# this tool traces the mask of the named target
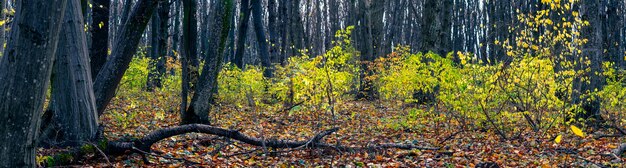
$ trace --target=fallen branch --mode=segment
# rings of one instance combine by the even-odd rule
[[[237,130],[232,130],[200,124],[190,124],[175,127],[167,128],[155,131],[149,134],[143,138],[134,142],[123,142],[111,147],[122,149],[123,150],[129,150],[133,147],[146,151],[150,151],[150,147],[155,143],[161,140],[174,136],[190,133],[205,133],[224,137],[240,141],[255,146],[263,146],[264,143],[267,147],[278,148],[294,148],[307,145],[316,144],[324,137],[338,130],[340,128],[333,128],[319,133],[309,140],[303,141],[274,140],[264,140],[248,136]]]
[[[341,152],[347,152],[351,153],[363,151],[375,151],[383,149],[394,149],[411,150],[415,149],[420,150],[429,150],[436,151],[440,149],[441,148],[433,147],[426,147],[418,146],[411,144],[404,144],[386,143],[388,144],[368,145],[370,146],[360,147],[351,147],[339,145],[320,144],[316,144],[316,146],[321,147],[333,149],[337,150]]]
[[[579,155],[578,154],[575,150],[571,149],[563,148],[558,148],[554,150],[556,151],[556,152],[565,154],[569,155],[573,155],[575,158],[583,161],[588,163],[592,165],[591,167],[605,168],[606,166],[594,162]]]
[[[612,151],[616,156],[620,157],[626,150],[626,143],[622,143],[621,145]]]
[[[341,152],[345,151],[349,152],[353,152],[365,150],[376,150],[394,148],[408,150],[416,149],[423,150],[438,150],[441,148],[416,146],[412,144],[397,144],[391,143],[374,145],[363,147],[350,147],[338,145],[333,145],[321,142],[324,137],[336,132],[339,128],[333,128],[318,133],[314,136],[307,140],[301,141],[277,140],[268,140],[251,137],[242,133],[238,130],[225,129],[208,125],[198,124],[185,125],[162,129],[154,131],[142,138],[130,142],[108,141],[101,139],[98,144],[99,149],[103,149],[108,154],[119,154],[131,152],[138,152],[143,154],[156,155],[151,153],[151,146],[156,143],[164,139],[175,136],[190,133],[202,133],[214,135],[236,140],[247,144],[259,147],[264,146],[274,148],[289,148],[293,149],[308,148],[328,148],[337,150]],[[53,162],[56,163],[63,163],[68,164],[75,161],[87,152],[80,149],[91,149],[97,145],[87,144],[88,147],[83,147],[77,148],[80,150],[74,150],[70,153],[59,154],[59,156],[70,155],[72,159],[65,162]]]
[[[155,157],[159,157],[167,159],[176,160],[182,161],[194,164],[200,164],[200,163],[188,160],[189,159],[181,158],[171,157],[163,155],[158,155],[151,152],[147,152],[139,149],[137,148],[133,148],[133,150],[142,154],[147,155],[153,156]],[[146,160],[143,160],[147,163],[148,162],[147,158]],[[146,156],[142,157],[145,158],[145,157]]]

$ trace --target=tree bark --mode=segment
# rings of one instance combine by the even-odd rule
[[[2,45],[2,47],[0,47],[0,53],[4,53],[4,47],[6,36],[6,24],[7,24],[6,22],[2,25],[0,25],[0,45]],[[0,0],[0,20],[4,21],[5,20],[6,20],[6,14],[4,11],[7,7],[7,1],[5,0]]]
[[[383,26],[384,28],[383,18],[385,0],[378,0],[376,1],[370,2],[360,1],[361,19],[362,23],[359,35],[363,37],[363,42],[361,45],[361,51],[364,53],[361,57],[361,61],[364,62],[361,66],[360,78],[361,82],[357,98],[363,98],[372,100],[376,98],[373,82],[366,77],[373,75],[373,73],[369,66],[365,63],[373,61],[378,57],[383,55],[384,49],[384,33]]]
[[[254,22],[255,33],[258,44],[259,49],[258,51],[259,53],[262,66],[265,68],[263,73],[265,77],[271,77],[273,70],[272,72],[271,62],[268,49],[264,28],[262,15],[263,11],[262,4],[261,0],[252,0],[252,11],[254,16],[253,24]]]
[[[115,92],[125,72],[128,68],[133,56],[137,51],[137,45],[141,37],[142,33],[146,27],[151,15],[154,11],[157,5],[160,0],[139,0],[136,4],[126,23],[118,30],[116,39],[118,39],[113,47],[111,55],[97,76],[94,81],[94,91],[96,100],[98,115],[102,115],[110,101],[115,96]]]
[[[451,24],[450,20],[451,4],[451,0],[426,0],[424,3],[424,15],[422,19],[422,36],[421,34],[422,40],[421,51],[426,52],[431,51],[445,57],[446,52],[449,52],[451,48],[451,41],[449,36],[450,34],[450,28]]]
[[[35,151],[37,134],[46,93],[51,73],[53,60],[56,52],[61,24],[67,0],[23,0],[17,2],[15,17],[9,39],[0,64],[0,101],[0,135],[4,135],[0,139],[0,165],[8,167],[35,167]]]
[[[45,116],[51,114],[49,122],[44,116],[43,129],[43,133],[41,138],[46,145],[63,146],[75,146],[94,139],[98,128],[97,114],[94,94],[92,89],[93,84],[90,70],[88,49],[80,3],[78,4],[68,1],[64,20],[62,24],[63,28],[61,32],[55,61],[53,68],[52,83],[52,92],[51,101]]]
[[[592,119],[601,119],[600,112],[600,107],[601,103],[599,99],[587,94],[588,93],[594,92],[594,90],[601,90],[603,83],[603,77],[601,76],[602,70],[601,68],[604,55],[603,52],[603,41],[602,23],[600,22],[601,14],[604,9],[600,5],[600,0],[591,0],[582,2],[581,7],[581,13],[582,19],[591,22],[589,26],[583,28],[581,34],[584,38],[590,40],[584,46],[583,53],[584,55],[582,61],[578,60],[577,65],[581,70],[586,71],[585,73],[589,78],[585,80],[581,79],[575,79],[574,87],[572,97],[572,103],[577,104],[581,104],[584,111],[582,113],[576,114],[575,118]],[[588,59],[589,64],[585,63]]]
[[[216,57],[214,61],[210,63],[205,63],[197,86],[196,92],[193,96],[189,107],[187,109],[186,105],[180,108],[184,110],[181,116],[181,121],[183,124],[196,123],[210,123],[208,114],[211,109],[211,105],[210,103],[214,95],[217,91],[217,78],[222,64],[223,58],[225,54],[224,50],[227,38],[229,34],[231,24],[233,4],[232,0],[224,0],[224,7],[219,11],[215,11],[218,13],[224,13],[224,15],[215,15],[220,17],[221,21],[216,22],[211,25],[221,27],[219,31],[221,35]],[[182,103],[186,104],[186,101]]]
[[[241,14],[239,23],[238,27],[238,31],[237,42],[236,47],[237,47],[233,62],[238,67],[242,69],[242,70],[245,69],[244,64],[243,56],[245,52],[245,44],[247,36],[248,26],[249,28],[248,24],[250,16],[249,0],[241,0],[240,8]]]
[[[183,121],[192,119],[196,120],[200,118],[192,115],[187,115],[188,94],[192,92],[195,89],[191,88],[193,83],[192,78],[194,71],[198,70],[198,66],[194,64],[194,60],[198,61],[197,60],[196,53],[197,39],[196,34],[197,36],[196,24],[195,11],[196,5],[195,0],[183,0],[183,36],[182,40],[183,44],[182,49],[181,65],[182,69],[182,81],[181,98],[182,98],[180,110],[181,110],[181,116]]]
[[[151,35],[151,49],[150,56],[151,58],[149,66],[149,72],[146,86],[148,91],[153,91],[154,88],[162,88],[162,79],[165,74],[166,69],[165,64],[167,58],[165,57],[167,53],[167,41],[169,10],[170,2],[162,2],[158,4],[158,8],[153,15],[151,23],[152,30]]]
[[[105,63],[107,58],[108,53],[109,27],[109,12],[110,0],[93,0],[92,14],[91,31],[91,46],[90,51],[91,76],[93,77],[97,76],[98,72]]]
[[[278,20],[276,4],[276,0],[268,0],[268,6],[267,4],[268,12],[268,21],[269,41],[269,45],[270,49],[269,50],[272,64],[273,63],[279,63],[280,46],[279,42],[278,27]]]

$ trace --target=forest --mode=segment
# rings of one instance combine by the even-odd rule
[[[496,168],[501,167],[624,167],[626,158],[626,0],[246,0],[0,0],[0,163],[0,167],[446,167]]]

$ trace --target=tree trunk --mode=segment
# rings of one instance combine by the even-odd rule
[[[171,39],[172,37],[172,49],[170,50],[180,53],[180,46],[179,41],[180,37],[179,33],[180,25],[180,6],[181,2],[179,1],[175,1],[174,3],[176,4],[174,8],[173,29]],[[175,56],[173,52],[169,55],[172,55],[174,58]]]
[[[51,115],[50,121],[44,120],[43,125],[44,129],[41,138],[46,145],[53,146],[75,146],[94,140],[98,127],[95,99],[92,86],[93,86],[89,62],[88,50],[81,8],[80,4],[73,4],[70,0],[68,3],[57,49],[55,62],[53,67],[52,84],[52,92],[51,101],[46,115]]]
[[[0,165],[8,167],[35,167],[35,153],[37,134],[46,93],[51,73],[53,60],[56,52],[60,29],[67,0],[23,0],[17,2],[15,17],[7,47],[0,63],[0,100],[0,134],[0,156]],[[79,2],[74,0],[74,4]]]
[[[6,31],[5,33],[6,27],[6,22],[2,25],[0,25],[0,45],[3,47],[0,47],[0,53],[4,53],[4,47],[6,36]],[[0,20],[4,21],[6,18],[6,14],[4,11],[7,7],[7,1],[5,0],[0,0]]]
[[[265,69],[263,73],[265,77],[271,77],[272,75],[272,71],[271,62],[269,54],[268,47],[265,34],[262,15],[263,11],[262,4],[261,0],[252,0],[252,6],[254,21],[253,19],[256,37],[258,44],[259,50],[258,50],[260,57],[262,65]]]
[[[581,104],[583,109],[582,113],[576,114],[575,118],[592,119],[600,119],[600,100],[589,95],[586,94],[594,91],[595,90],[602,90],[603,80],[601,75],[602,71],[603,49],[602,50],[603,38],[602,25],[600,22],[600,15],[604,9],[600,5],[599,0],[582,1],[581,8],[582,19],[591,22],[589,26],[583,28],[581,34],[584,38],[590,40],[583,47],[583,59],[577,63],[581,70],[590,69],[584,73],[589,77],[585,80],[581,79],[576,79],[575,82],[572,97],[572,103],[577,104]],[[584,62],[589,60],[589,64]]]
[[[153,91],[154,88],[162,88],[162,78],[166,70],[165,65],[167,50],[167,35],[169,12],[169,2],[160,2],[158,8],[153,15],[151,21],[151,25],[152,29],[151,34],[151,45],[150,56],[151,58],[149,66],[149,72],[146,86],[148,91]]]
[[[195,15],[196,9],[196,4],[195,0],[183,0],[183,37],[182,39],[183,45],[181,61],[182,71],[182,80],[181,99],[182,97],[181,106],[181,116],[183,121],[193,119],[200,119],[192,115],[187,115],[188,94],[194,90],[194,89],[190,87],[195,87],[193,84],[193,77],[195,73],[198,69],[198,65],[193,62],[197,62],[196,52],[197,42],[197,38],[196,19]],[[205,123],[204,121],[199,123]]]
[[[361,18],[362,24],[360,30],[360,34],[361,38],[364,38],[361,47],[363,54],[360,61],[367,62],[374,61],[376,57],[383,55],[384,50],[383,39],[384,39],[383,20],[384,6],[385,0],[379,0],[377,1],[369,2],[369,4],[364,1],[360,2]],[[361,84],[356,98],[375,99],[375,90],[373,85],[373,81],[368,80],[367,76],[371,76],[373,72],[367,64],[362,64],[360,75]]]
[[[306,39],[304,27],[300,11],[300,0],[290,0],[291,6],[289,7],[291,12],[288,17],[291,18],[289,22],[292,26],[288,30],[292,33],[289,35],[293,38],[290,38],[291,42],[291,54],[287,55],[285,59],[291,56],[297,55],[300,51],[298,50],[305,49],[309,46],[305,43],[309,40]]]
[[[269,50],[272,64],[273,63],[279,63],[279,56],[280,52],[279,43],[279,39],[278,41],[279,36],[277,33],[278,29],[277,25],[279,20],[278,20],[276,4],[276,0],[268,0],[268,6],[267,4],[268,12],[268,23],[269,39],[269,43],[270,49]]]
[[[92,16],[91,29],[91,43],[90,54],[91,76],[93,77],[97,76],[97,74],[106,61],[108,53],[109,26],[109,12],[110,0],[93,0]]]
[[[229,34],[231,24],[233,4],[232,0],[224,0],[224,7],[217,9],[221,9],[215,13],[224,13],[224,15],[215,15],[223,19],[211,25],[220,27],[220,41],[217,52],[218,55],[213,63],[205,63],[203,67],[203,71],[199,79],[196,92],[193,96],[189,108],[184,107],[185,111],[182,113],[181,118],[183,124],[194,123],[209,123],[209,118],[208,114],[211,108],[211,104],[210,103],[213,96],[217,89],[217,80],[219,72],[221,68],[226,40]]]
[[[424,9],[422,21],[422,44],[420,50],[424,52],[433,51],[441,56],[445,56],[446,52],[449,52],[451,47],[450,36],[450,28],[451,24],[450,19],[450,14],[452,5],[451,0],[426,0],[424,3]]]
[[[136,4],[126,23],[118,30],[116,39],[117,39],[112,51],[111,55],[97,76],[94,81],[94,91],[96,100],[98,115],[102,115],[107,106],[115,95],[115,92],[125,72],[128,68],[133,56],[137,51],[137,45],[141,37],[142,33],[146,27],[151,15],[157,6],[159,0],[139,0]]]
[[[117,32],[118,30],[123,28],[126,23],[126,22],[130,16],[131,12],[133,9],[133,0],[124,0],[124,4],[121,15],[119,16],[120,18],[120,25],[117,26],[118,29],[115,30],[115,34],[116,33],[114,37],[115,38],[113,42],[116,43],[117,43],[117,36],[118,38]],[[123,0],[119,0],[121,1]]]
[[[235,65],[243,70],[245,67],[243,57],[245,50],[245,45],[247,34],[246,34],[248,30],[248,24],[250,16],[249,0],[242,0],[240,5],[240,9],[241,13],[240,20],[238,27],[238,32],[235,57],[233,61]]]

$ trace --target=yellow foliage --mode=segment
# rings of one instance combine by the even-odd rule
[[[570,127],[573,133],[578,136],[584,138],[585,136],[583,131],[579,128],[573,125],[570,126]]]

